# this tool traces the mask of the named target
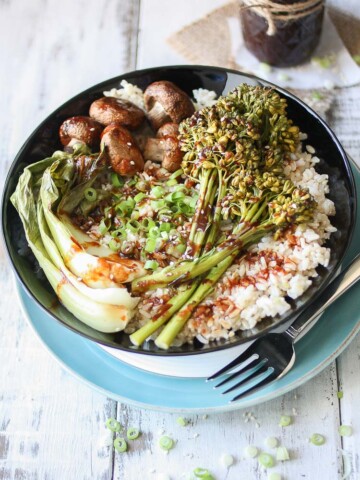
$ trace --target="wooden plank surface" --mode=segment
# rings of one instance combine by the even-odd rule
[[[341,448],[347,451],[352,459],[353,473],[348,479],[360,479],[359,458],[360,419],[357,406],[360,402],[359,372],[360,338],[356,339],[339,360],[301,388],[278,399],[253,408],[247,412],[237,412],[207,417],[189,416],[189,426],[181,427],[176,424],[177,415],[146,411],[119,404],[89,389],[63,370],[43,347],[25,322],[18,306],[2,246],[0,252],[0,321],[3,328],[0,340],[0,480],[30,479],[69,480],[75,479],[158,480],[165,473],[173,480],[181,479],[196,466],[204,466],[212,470],[218,480],[265,480],[268,474],[259,468],[256,461],[244,458],[243,450],[249,443],[264,449],[263,441],[268,436],[275,436],[289,449],[292,460],[276,467],[285,480],[323,478],[327,480],[338,480],[342,466]],[[86,87],[127,70],[155,65],[184,63],[165,43],[165,39],[169,34],[224,2],[220,0],[210,3],[184,0],[174,13],[174,3],[160,0],[123,1],[107,0],[76,1],[36,0],[29,2],[9,0],[0,2],[0,92],[0,136],[0,181],[2,185],[11,160],[22,143],[38,123],[59,104]],[[357,87],[338,92],[337,100],[330,121],[345,146],[360,164],[360,91]],[[104,446],[104,420],[116,414],[123,425],[140,427],[143,434],[126,455],[112,454],[112,450]],[[158,437],[166,433],[177,440],[176,448],[166,456],[157,446]],[[353,424],[355,435],[341,442],[337,432],[340,422]],[[308,444],[307,439],[314,432],[324,433],[328,442],[318,448]],[[233,454],[236,463],[227,471],[219,460],[222,453]],[[281,414],[292,414],[293,425],[282,429],[277,425]],[[345,396],[339,401],[336,394],[340,387]]]

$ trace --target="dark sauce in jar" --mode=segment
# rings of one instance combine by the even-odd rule
[[[324,3],[316,11],[297,19],[292,19],[287,21],[277,19],[274,15],[274,20],[276,31],[274,35],[268,35],[268,24],[265,18],[258,14],[251,8],[244,8],[240,10],[240,15],[244,42],[247,49],[261,61],[277,67],[288,67],[298,65],[309,60],[319,41],[321,33],[324,11]],[[278,4],[289,5],[299,3],[303,3],[303,0],[277,0]]]

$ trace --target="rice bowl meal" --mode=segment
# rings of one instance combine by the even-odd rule
[[[253,329],[257,323],[290,311],[293,301],[304,294],[318,274],[317,267],[328,267],[331,252],[325,243],[336,229],[330,222],[336,212],[334,202],[325,196],[329,193],[328,175],[316,171],[319,160],[313,147],[306,142],[307,136],[288,118],[286,101],[272,88],[241,84],[226,95],[218,98],[215,92],[203,89],[194,90],[192,99],[175,84],[168,81],[153,82],[144,90],[123,80],[120,88],[105,91],[104,96],[93,101],[88,116],[73,116],[60,125],[59,136],[64,149],[55,151],[52,156],[26,167],[18,182],[12,201],[21,218],[29,245],[61,303],[78,319],[100,332],[126,332],[136,347],[152,340],[161,349],[198,341],[204,344],[234,337],[237,331]]]

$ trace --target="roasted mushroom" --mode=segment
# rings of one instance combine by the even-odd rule
[[[147,160],[157,161],[162,163],[162,166],[170,172],[174,172],[180,168],[183,156],[183,152],[179,149],[179,143],[177,138],[178,132],[178,124],[172,123],[166,123],[157,131],[157,138],[148,138],[144,150],[144,158]]]
[[[153,128],[157,131],[164,123],[171,122],[180,123],[181,120],[190,116],[194,113],[194,107],[188,95],[174,84],[168,81],[159,81],[151,84],[147,87],[144,93],[144,99],[148,117]]]
[[[168,122],[170,123],[166,123],[159,128],[156,135],[157,138],[161,138],[167,136],[177,137],[179,134],[179,125],[176,123],[172,123]]]
[[[104,130],[101,137],[101,146],[104,147],[105,153],[113,170],[121,176],[132,176],[136,173],[143,170],[144,166],[144,162],[142,154],[130,132],[124,127],[118,124],[109,124]]]
[[[97,149],[100,143],[100,138],[103,127],[98,122],[87,116],[74,116],[64,121],[59,129],[59,135],[61,143],[67,147],[72,140],[76,140],[84,143],[90,147]]]
[[[103,97],[96,100],[90,105],[89,115],[98,122],[103,125],[109,125],[112,123],[118,123],[130,129],[137,129],[142,123],[144,121],[145,115],[143,111],[135,105],[127,101],[112,97]]]

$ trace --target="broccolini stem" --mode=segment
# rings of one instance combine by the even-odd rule
[[[237,256],[237,252],[235,250],[232,254],[223,260],[215,267],[211,269],[207,276],[203,279],[193,295],[189,298],[180,310],[172,317],[155,341],[155,343],[159,348],[167,350],[171,345],[175,338],[185,325],[193,313],[195,309],[208,294],[213,290],[216,283],[232,263]]]
[[[160,328],[167,320],[173,316],[191,296],[194,292],[198,286],[198,282],[196,282],[190,287],[188,287],[169,300],[166,305],[167,310],[159,317],[154,320],[152,319],[139,329],[130,335],[130,340],[135,346],[139,346],[143,344],[146,339]]]

